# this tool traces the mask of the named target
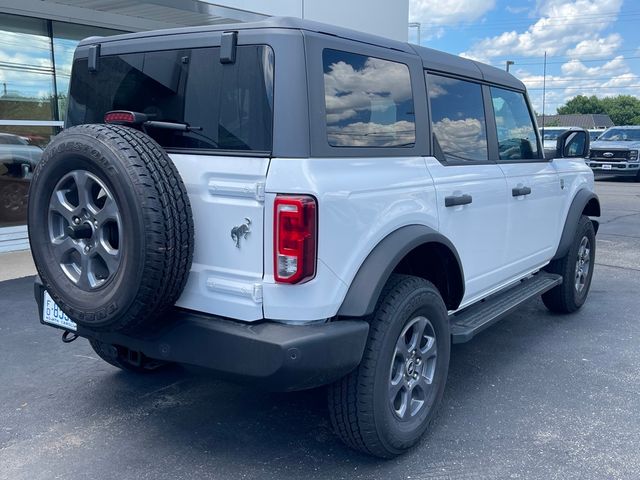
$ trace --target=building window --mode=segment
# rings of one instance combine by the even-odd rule
[[[5,120],[13,119],[26,120],[55,120],[53,105],[55,101],[54,88],[53,63],[50,38],[45,20],[10,15],[0,14],[0,51],[2,55],[0,62],[1,95],[0,100],[0,119]]]
[[[27,194],[34,167],[38,163],[47,144],[61,129],[64,118],[73,52],[80,39],[90,36],[104,36],[122,32],[100,28],[6,14],[0,14],[0,228],[26,225]]]
[[[325,100],[328,142],[333,147],[412,147],[415,143],[415,117],[409,68],[404,64],[362,55],[329,49],[324,49],[323,54]]]

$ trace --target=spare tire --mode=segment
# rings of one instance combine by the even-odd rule
[[[137,130],[125,126],[95,124],[72,127],[55,137],[47,147],[34,173],[29,195],[28,216],[29,237],[35,265],[45,288],[64,312],[80,325],[98,331],[117,331],[130,332],[154,326],[168,306],[174,304],[184,288],[190,269],[193,253],[193,224],[190,204],[185,186],[175,166],[164,150],[152,138]]]

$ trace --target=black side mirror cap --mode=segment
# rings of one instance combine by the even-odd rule
[[[556,144],[555,158],[587,158],[589,154],[590,144],[590,136],[587,130],[581,128],[573,127],[562,133],[558,138]]]

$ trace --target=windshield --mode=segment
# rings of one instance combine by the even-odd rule
[[[615,128],[611,128],[603,133],[598,139],[598,141],[640,141],[640,128],[627,129]]]
[[[604,132],[602,131],[589,131],[590,139],[592,141],[593,141],[597,140],[599,136]]]
[[[568,129],[558,130],[543,130],[545,129],[541,130],[543,140],[551,140],[556,141],[559,136],[567,130]]]
[[[71,83],[67,126],[91,123],[104,123],[104,114],[115,109],[145,113],[149,120],[189,124],[193,130],[149,129],[145,131],[165,148],[173,150],[209,150],[270,152],[272,139],[273,95],[273,51],[267,46],[238,46],[235,63],[221,64],[219,47],[174,50],[105,56],[100,58],[97,72],[89,72],[87,59],[79,59],[74,64]]]

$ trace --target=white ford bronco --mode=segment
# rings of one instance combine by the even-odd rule
[[[574,312],[585,302],[593,274],[599,207],[591,170],[584,162],[589,146],[587,131],[572,128],[559,137],[554,158],[545,160],[541,141],[524,85],[509,74],[486,65],[433,50],[308,21],[276,18],[253,24],[208,26],[85,39],[75,52],[65,130],[49,144],[33,176],[28,211],[30,241],[39,276],[34,289],[43,324],[63,329],[63,341],[85,336],[100,357],[121,369],[144,373],[171,362],[204,366],[229,377],[284,391],[328,386],[329,415],[336,432],[349,446],[383,458],[401,454],[421,439],[443,396],[452,343],[465,342],[527,300],[541,294],[546,307],[555,312]]]

